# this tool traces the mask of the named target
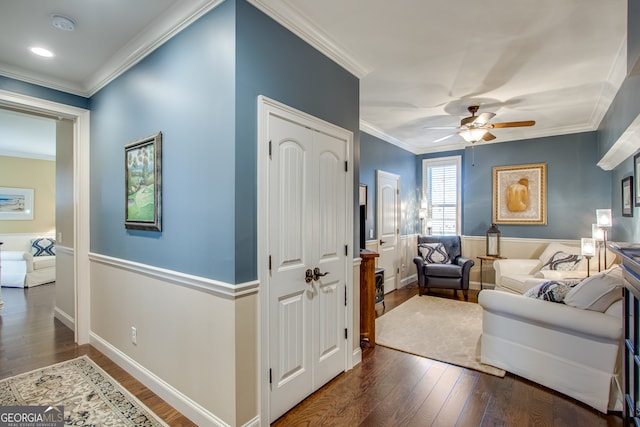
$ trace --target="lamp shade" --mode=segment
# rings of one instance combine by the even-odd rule
[[[595,240],[592,238],[581,238],[581,253],[582,255],[587,257],[591,257],[595,255]]]
[[[603,241],[604,239],[604,230],[597,225],[599,224],[592,224],[592,238],[597,241]]]
[[[468,142],[474,143],[482,139],[487,132],[487,129],[477,128],[473,128],[471,129],[467,129],[460,132],[458,134]]]
[[[498,229],[495,224],[492,224],[490,228],[486,231],[486,255],[491,256],[500,257],[500,236],[501,232]]]
[[[612,227],[612,214],[611,209],[597,209],[596,212],[597,226],[603,228],[607,228]]]

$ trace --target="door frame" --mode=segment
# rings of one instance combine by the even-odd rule
[[[394,260],[394,268],[396,269],[394,285],[394,289],[398,289],[400,284],[399,257],[401,242],[401,235],[400,231],[401,223],[401,179],[400,175],[377,169],[376,174],[376,237],[377,235],[376,244],[378,248],[378,252],[381,253],[379,243],[381,239],[381,222],[382,209],[380,209],[381,205],[381,201],[379,197],[379,177],[382,175],[388,178],[397,180],[397,191],[396,198],[397,202],[396,211],[397,224],[396,233],[396,240],[395,251],[393,252]]]
[[[344,314],[348,338],[345,338],[345,357],[344,366],[346,371],[352,368],[353,338],[354,331],[353,308],[353,219],[354,197],[353,164],[353,133],[330,123],[264,96],[260,95],[257,100],[258,105],[257,130],[257,253],[259,292],[259,324],[258,347],[259,351],[258,362],[259,409],[260,419],[267,424],[270,416],[269,345],[269,322],[270,318],[268,297],[269,271],[269,185],[269,121],[271,116],[277,116],[343,140],[346,144],[347,176],[345,182],[345,201],[346,231],[348,248],[345,260],[345,280],[347,303]]]
[[[73,164],[74,240],[74,338],[77,345],[89,343],[90,327],[90,278],[88,254],[90,245],[89,226],[90,196],[90,149],[90,111],[85,109],[3,90],[0,90],[0,104],[20,109],[27,112],[42,113],[69,119],[73,121]]]

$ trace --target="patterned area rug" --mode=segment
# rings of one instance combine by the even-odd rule
[[[396,308],[376,319],[376,344],[424,357],[472,369],[501,377],[505,375],[504,370],[480,362],[480,349],[482,329],[482,307],[477,304],[430,296],[415,296]]]
[[[89,426],[87,425],[120,427],[127,426],[169,426],[154,414],[136,398],[86,356],[81,357],[5,379],[0,381],[0,406],[60,406],[64,406],[65,425]]]

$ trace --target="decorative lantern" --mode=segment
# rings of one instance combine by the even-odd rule
[[[499,257],[500,255],[499,249],[500,232],[494,223],[492,224],[490,229],[486,233],[486,255],[489,256]]]

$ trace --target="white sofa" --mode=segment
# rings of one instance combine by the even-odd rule
[[[580,255],[581,251],[580,247],[570,246],[558,243],[550,243],[537,259],[502,259],[494,261],[495,279],[495,289],[521,294],[540,283],[550,280],[583,279],[587,276],[587,263],[591,274],[598,273],[598,258],[593,257],[588,264],[585,257],[576,264],[572,270],[540,270],[557,252]],[[607,249],[607,264],[609,268],[615,262],[615,254]]]
[[[621,410],[622,402],[620,389],[621,355],[623,328],[621,300],[623,281],[620,271],[619,287],[613,287],[609,295],[614,297],[600,306],[600,311],[584,308],[578,304],[571,305],[547,301],[497,290],[481,290],[477,301],[483,308],[483,331],[481,341],[481,361],[525,378],[565,394],[587,404],[604,413],[608,410]],[[615,298],[616,292],[620,293],[616,302],[608,303]],[[564,300],[572,297],[573,289]]]
[[[56,277],[56,256],[33,256],[31,243],[33,239],[45,237],[53,240],[53,236],[49,233],[39,234],[33,234],[21,233],[19,234],[4,234],[0,235],[0,242],[4,242],[0,249],[0,285],[3,287],[18,287],[20,288],[38,286],[46,283],[54,282]]]

